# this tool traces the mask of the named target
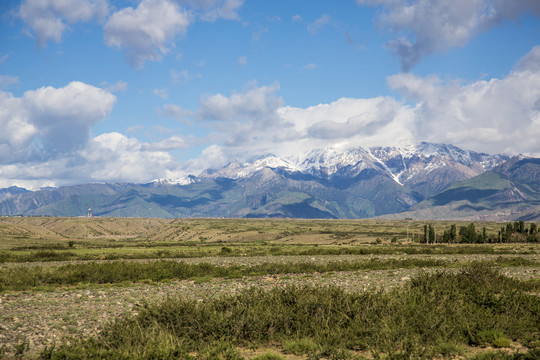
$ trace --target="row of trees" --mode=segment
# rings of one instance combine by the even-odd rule
[[[523,221],[517,221],[513,223],[509,223],[504,226],[496,233],[488,233],[485,226],[478,232],[474,223],[471,223],[467,226],[462,226],[458,229],[455,224],[451,224],[449,229],[444,230],[442,236],[437,234],[434,227],[430,224],[424,225],[424,234],[419,236],[420,243],[498,243],[521,242],[530,242],[535,243],[540,241],[537,224],[531,222],[528,228]]]

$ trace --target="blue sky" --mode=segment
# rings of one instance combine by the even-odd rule
[[[313,148],[331,146],[339,148],[358,146],[400,146],[425,141],[449,143],[478,152],[540,155],[540,2],[533,0],[341,0],[337,1],[177,0],[3,0],[0,7],[0,187],[16,185],[32,188],[91,182],[145,182],[157,178],[178,178],[211,167],[220,167],[233,160],[243,161],[269,153],[300,156]]]

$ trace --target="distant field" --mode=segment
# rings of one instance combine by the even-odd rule
[[[22,218],[0,218],[0,357],[45,358],[71,358],[80,352],[99,358],[279,359],[314,359],[417,358],[534,359],[540,352],[540,246],[536,243],[482,244],[419,244],[417,240],[424,230],[425,222],[402,220],[177,219],[173,220],[133,218]],[[402,321],[417,308],[400,302],[398,292],[409,293],[418,301],[436,301],[428,298],[421,300],[411,287],[426,282],[436,292],[441,274],[456,292],[442,296],[457,299],[478,288],[479,309],[463,309],[464,313],[478,310],[474,331],[467,336],[458,323],[441,323],[445,330],[433,338],[419,328],[402,328],[392,316],[379,320],[389,323],[386,331],[376,322],[365,330],[347,322],[337,330],[356,338],[363,332],[368,338],[348,341],[332,340],[324,329],[307,324],[291,333],[271,330],[273,335],[256,336],[230,329],[219,335],[219,311],[214,322],[199,330],[201,337],[195,342],[192,334],[169,331],[179,319],[146,329],[148,319],[164,311],[160,304],[167,298],[179,296],[202,303],[215,302],[213,306],[229,306],[219,301],[252,301],[249,288],[255,287],[268,292],[256,297],[291,296],[305,297],[306,285],[314,295],[304,300],[319,302],[322,309],[332,305],[323,298],[332,294],[338,302],[356,301],[355,296],[366,297],[404,307]],[[142,333],[116,333],[119,326],[108,324],[115,319],[137,323]],[[493,312],[516,311],[518,305],[522,315],[534,319],[505,324],[506,314],[496,319]],[[439,239],[450,225],[465,226],[469,223],[449,222],[431,222]],[[282,318],[284,326],[293,326],[296,311],[286,307],[274,311],[292,313]],[[477,223],[477,228],[485,227],[488,234],[496,235],[503,223]],[[481,281],[474,273],[483,274],[481,284],[460,290],[460,283]],[[381,314],[389,309],[361,307],[354,311],[377,311]],[[151,316],[143,311],[146,302],[156,306]],[[158,318],[169,319],[167,313],[178,311],[177,304]],[[69,339],[81,337],[88,340],[71,340],[72,347],[61,346]],[[243,300],[224,300],[228,296],[240,296]],[[364,313],[364,322],[377,315]],[[122,338],[125,343],[108,343]]]

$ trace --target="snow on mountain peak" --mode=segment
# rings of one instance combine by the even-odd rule
[[[299,168],[293,164],[286,160],[278,157],[274,155],[270,155],[265,157],[261,158],[250,164],[244,164],[243,168],[237,173],[237,177],[240,178],[250,177],[252,175],[256,172],[265,168],[271,168],[273,169],[282,168],[286,170],[294,172],[299,170]]]
[[[193,183],[196,182],[196,177],[192,175],[190,175],[177,179],[171,179],[159,178],[151,181],[150,184],[158,186],[161,185],[188,185]]]
[[[285,158],[270,154],[262,156],[254,161],[245,163],[233,162],[220,169],[208,169],[202,172],[197,178],[189,177],[176,180],[157,179],[156,182],[167,182],[171,184],[189,184],[194,182],[222,178],[236,179],[247,178],[264,169],[282,169],[289,173],[302,172],[326,179],[330,179],[336,176],[340,178],[353,178],[366,169],[372,169],[391,178],[397,183],[402,185],[410,181],[417,181],[433,171],[450,166],[466,167],[470,173],[478,174],[484,171],[489,170],[507,159],[505,156],[484,154],[471,151],[465,151],[453,145],[422,142],[418,144],[401,147],[377,147],[365,148],[360,146],[341,151],[333,147],[318,148],[310,151],[304,155],[296,154]]]

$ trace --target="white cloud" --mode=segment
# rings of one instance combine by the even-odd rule
[[[357,0],[357,4],[375,6],[382,5],[385,9],[378,17],[379,25],[396,34],[396,38],[386,44],[401,60],[402,69],[408,71],[418,63],[421,58],[430,54],[444,51],[453,47],[462,47],[468,43],[470,39],[479,33],[499,24],[503,19],[517,20],[522,13],[529,12],[540,17],[540,2],[535,0],[417,0],[407,1],[385,0]]]
[[[206,148],[202,151],[200,156],[195,159],[188,160],[184,165],[186,173],[198,175],[205,169],[217,169],[222,167],[226,165],[230,162],[230,154],[226,154],[224,150],[220,145],[212,144]]]
[[[540,47],[536,47],[519,62],[515,70],[502,79],[494,79],[469,83],[453,82],[445,83],[435,76],[422,78],[411,74],[400,74],[389,77],[388,82],[391,88],[401,93],[405,98],[418,104],[415,110],[415,138],[437,142],[445,142],[472,149],[493,153],[505,152],[510,154],[521,153],[540,155],[540,144],[537,140],[540,135],[540,76]]]
[[[187,83],[191,80],[194,79],[198,79],[202,77],[203,76],[199,73],[191,74],[188,70],[184,70],[178,71],[174,69],[173,68],[170,72],[170,74],[171,80],[173,84],[177,84],[181,82]]]
[[[317,68],[317,65],[313,63],[310,63],[306,65],[305,64],[304,69],[308,70],[312,70]]]
[[[60,1],[54,0],[23,0],[19,8],[18,15],[32,30],[38,44],[41,47],[45,46],[47,41],[50,39],[58,43],[61,42],[62,36],[69,24],[73,24],[79,22],[87,22],[94,19],[103,20],[109,11],[108,2],[105,0],[64,0]]]
[[[7,88],[18,83],[19,83],[19,78],[15,76],[0,75],[0,90],[6,89]]]
[[[222,94],[208,95],[201,98],[196,117],[205,121],[212,133],[205,140],[216,145],[210,153],[216,153],[220,163],[236,159],[243,160],[271,152],[281,156],[304,152],[316,147],[337,146],[344,148],[359,146],[404,145],[425,141],[451,143],[469,149],[491,153],[524,153],[539,156],[540,118],[540,46],[534,48],[516,65],[515,70],[503,78],[465,83],[458,81],[444,82],[435,76],[421,77],[406,73],[395,75],[388,78],[388,84],[394,90],[402,94],[407,103],[388,97],[381,97],[362,99],[341,98],[334,102],[303,108],[284,106],[283,101],[278,95],[279,85],[261,86],[251,84],[241,92],[227,96]]]
[[[379,137],[381,143],[387,143],[391,140],[386,136],[382,136],[380,130],[384,128],[395,120],[400,112],[404,110],[403,105],[390,98],[379,97],[368,99],[351,99],[343,98],[335,102],[325,106],[316,107],[311,109],[311,117],[312,124],[308,127],[307,132],[311,137],[315,138],[333,140],[338,140],[362,137],[368,137],[375,134]]]
[[[167,89],[154,89],[153,92],[153,94],[165,100],[169,97],[168,96]]]
[[[254,42],[258,42],[265,33],[266,35],[269,31],[270,30],[266,27],[264,28],[262,28],[253,33],[252,36],[251,40]]]
[[[161,61],[163,55],[169,51],[168,46],[172,43],[177,35],[185,33],[190,22],[190,17],[188,13],[179,8],[177,4],[169,0],[143,0],[137,8],[127,7],[111,15],[104,27],[105,43],[109,46],[123,49],[129,62],[134,68],[141,69],[146,61]]]
[[[139,131],[144,129],[144,126],[140,124],[136,125],[134,125],[127,128],[126,131],[127,134],[132,134]]]
[[[175,135],[161,141],[153,143],[145,144],[141,149],[152,151],[168,151],[178,149],[183,149],[188,147],[189,145],[184,138]]]
[[[217,145],[212,151],[220,154],[219,159],[225,157],[228,161],[236,159],[244,160],[267,153],[273,153],[279,155],[289,155],[310,150],[315,147],[336,145],[338,143],[343,147],[352,147],[362,145],[379,145],[384,144],[397,145],[410,144],[413,140],[412,134],[414,110],[391,98],[355,99],[344,98],[329,104],[323,104],[306,108],[296,108],[283,105],[283,100],[276,95],[280,85],[260,86],[250,84],[244,91],[227,96],[219,94],[201,98],[197,117],[201,120],[211,121],[211,134],[207,136],[206,140]]]
[[[238,63],[240,66],[244,66],[247,65],[247,58],[246,56],[242,56],[238,58]]]
[[[90,127],[108,116],[116,100],[115,96],[101,89],[79,82],[72,82],[63,88],[43,87],[39,89],[26,92],[22,98],[16,98],[11,93],[0,92],[0,128],[5,129],[0,134],[0,163],[19,161],[28,161],[34,159],[48,159],[84,147],[90,137]]]
[[[161,108],[157,110],[158,115],[173,118],[179,121],[183,122],[187,122],[188,118],[192,117],[194,114],[190,111],[179,107],[179,106],[172,104],[166,104]]]
[[[414,136],[411,130],[414,119],[414,111],[409,107],[404,105],[389,97],[379,97],[364,99],[342,98],[328,104],[321,104],[305,108],[283,107],[277,112],[284,121],[293,124],[293,133],[297,134],[297,141],[293,138],[283,140],[292,144],[288,145],[297,152],[305,152],[317,147],[334,146],[338,143],[343,149],[358,146],[393,145],[402,145],[414,142]]]
[[[180,0],[180,3],[193,9],[199,12],[199,17],[203,20],[213,22],[220,18],[230,20],[239,20],[238,11],[243,4],[245,0]]]
[[[0,126],[3,130],[0,133],[0,163],[13,161],[25,158],[29,155],[26,150],[26,146],[37,133],[37,129],[28,118],[27,112],[24,108],[22,99],[13,97],[11,93],[0,92]]]
[[[540,46],[536,46],[517,63],[516,70],[519,71],[531,71],[536,73],[540,73]]]
[[[200,120],[231,120],[236,121],[249,120],[259,122],[264,121],[268,115],[274,113],[276,109],[283,105],[283,100],[275,95],[276,92],[279,88],[279,84],[276,83],[270,86],[266,86],[256,87],[255,84],[249,84],[247,88],[240,93],[236,93],[228,97],[221,94],[203,96],[200,101],[200,108],[197,115]]]
[[[180,163],[167,152],[174,149],[182,149],[190,144],[177,135],[156,143],[145,143],[115,132],[99,135],[89,140],[83,149],[66,154],[61,157],[37,162],[29,162],[21,166],[21,164],[0,164],[0,172],[3,176],[0,180],[0,187],[10,186],[14,184],[28,188],[37,188],[45,186],[56,186],[97,182],[128,182],[145,183],[157,178],[178,178],[187,175]]]
[[[331,19],[327,14],[324,14],[313,22],[309,24],[308,24],[307,28],[309,32],[313,35],[317,33],[323,29],[324,27],[330,23]]]
[[[166,175],[167,171],[175,171],[178,166],[177,163],[168,152],[155,149],[133,138],[129,138],[119,133],[106,133],[92,139],[84,150],[80,152],[81,165],[79,171],[88,178],[97,181],[132,182],[145,182]]]
[[[299,15],[297,14],[293,16],[291,20],[294,22],[302,22],[304,21],[302,17]]]
[[[185,82],[187,82],[189,79],[189,72],[186,70],[178,71],[174,69],[172,69],[170,73],[171,77],[171,81],[175,84],[179,83],[181,80]]]
[[[120,80],[113,84],[106,83],[102,83],[103,89],[109,92],[115,93],[128,91],[127,90],[128,86],[127,82]]]

